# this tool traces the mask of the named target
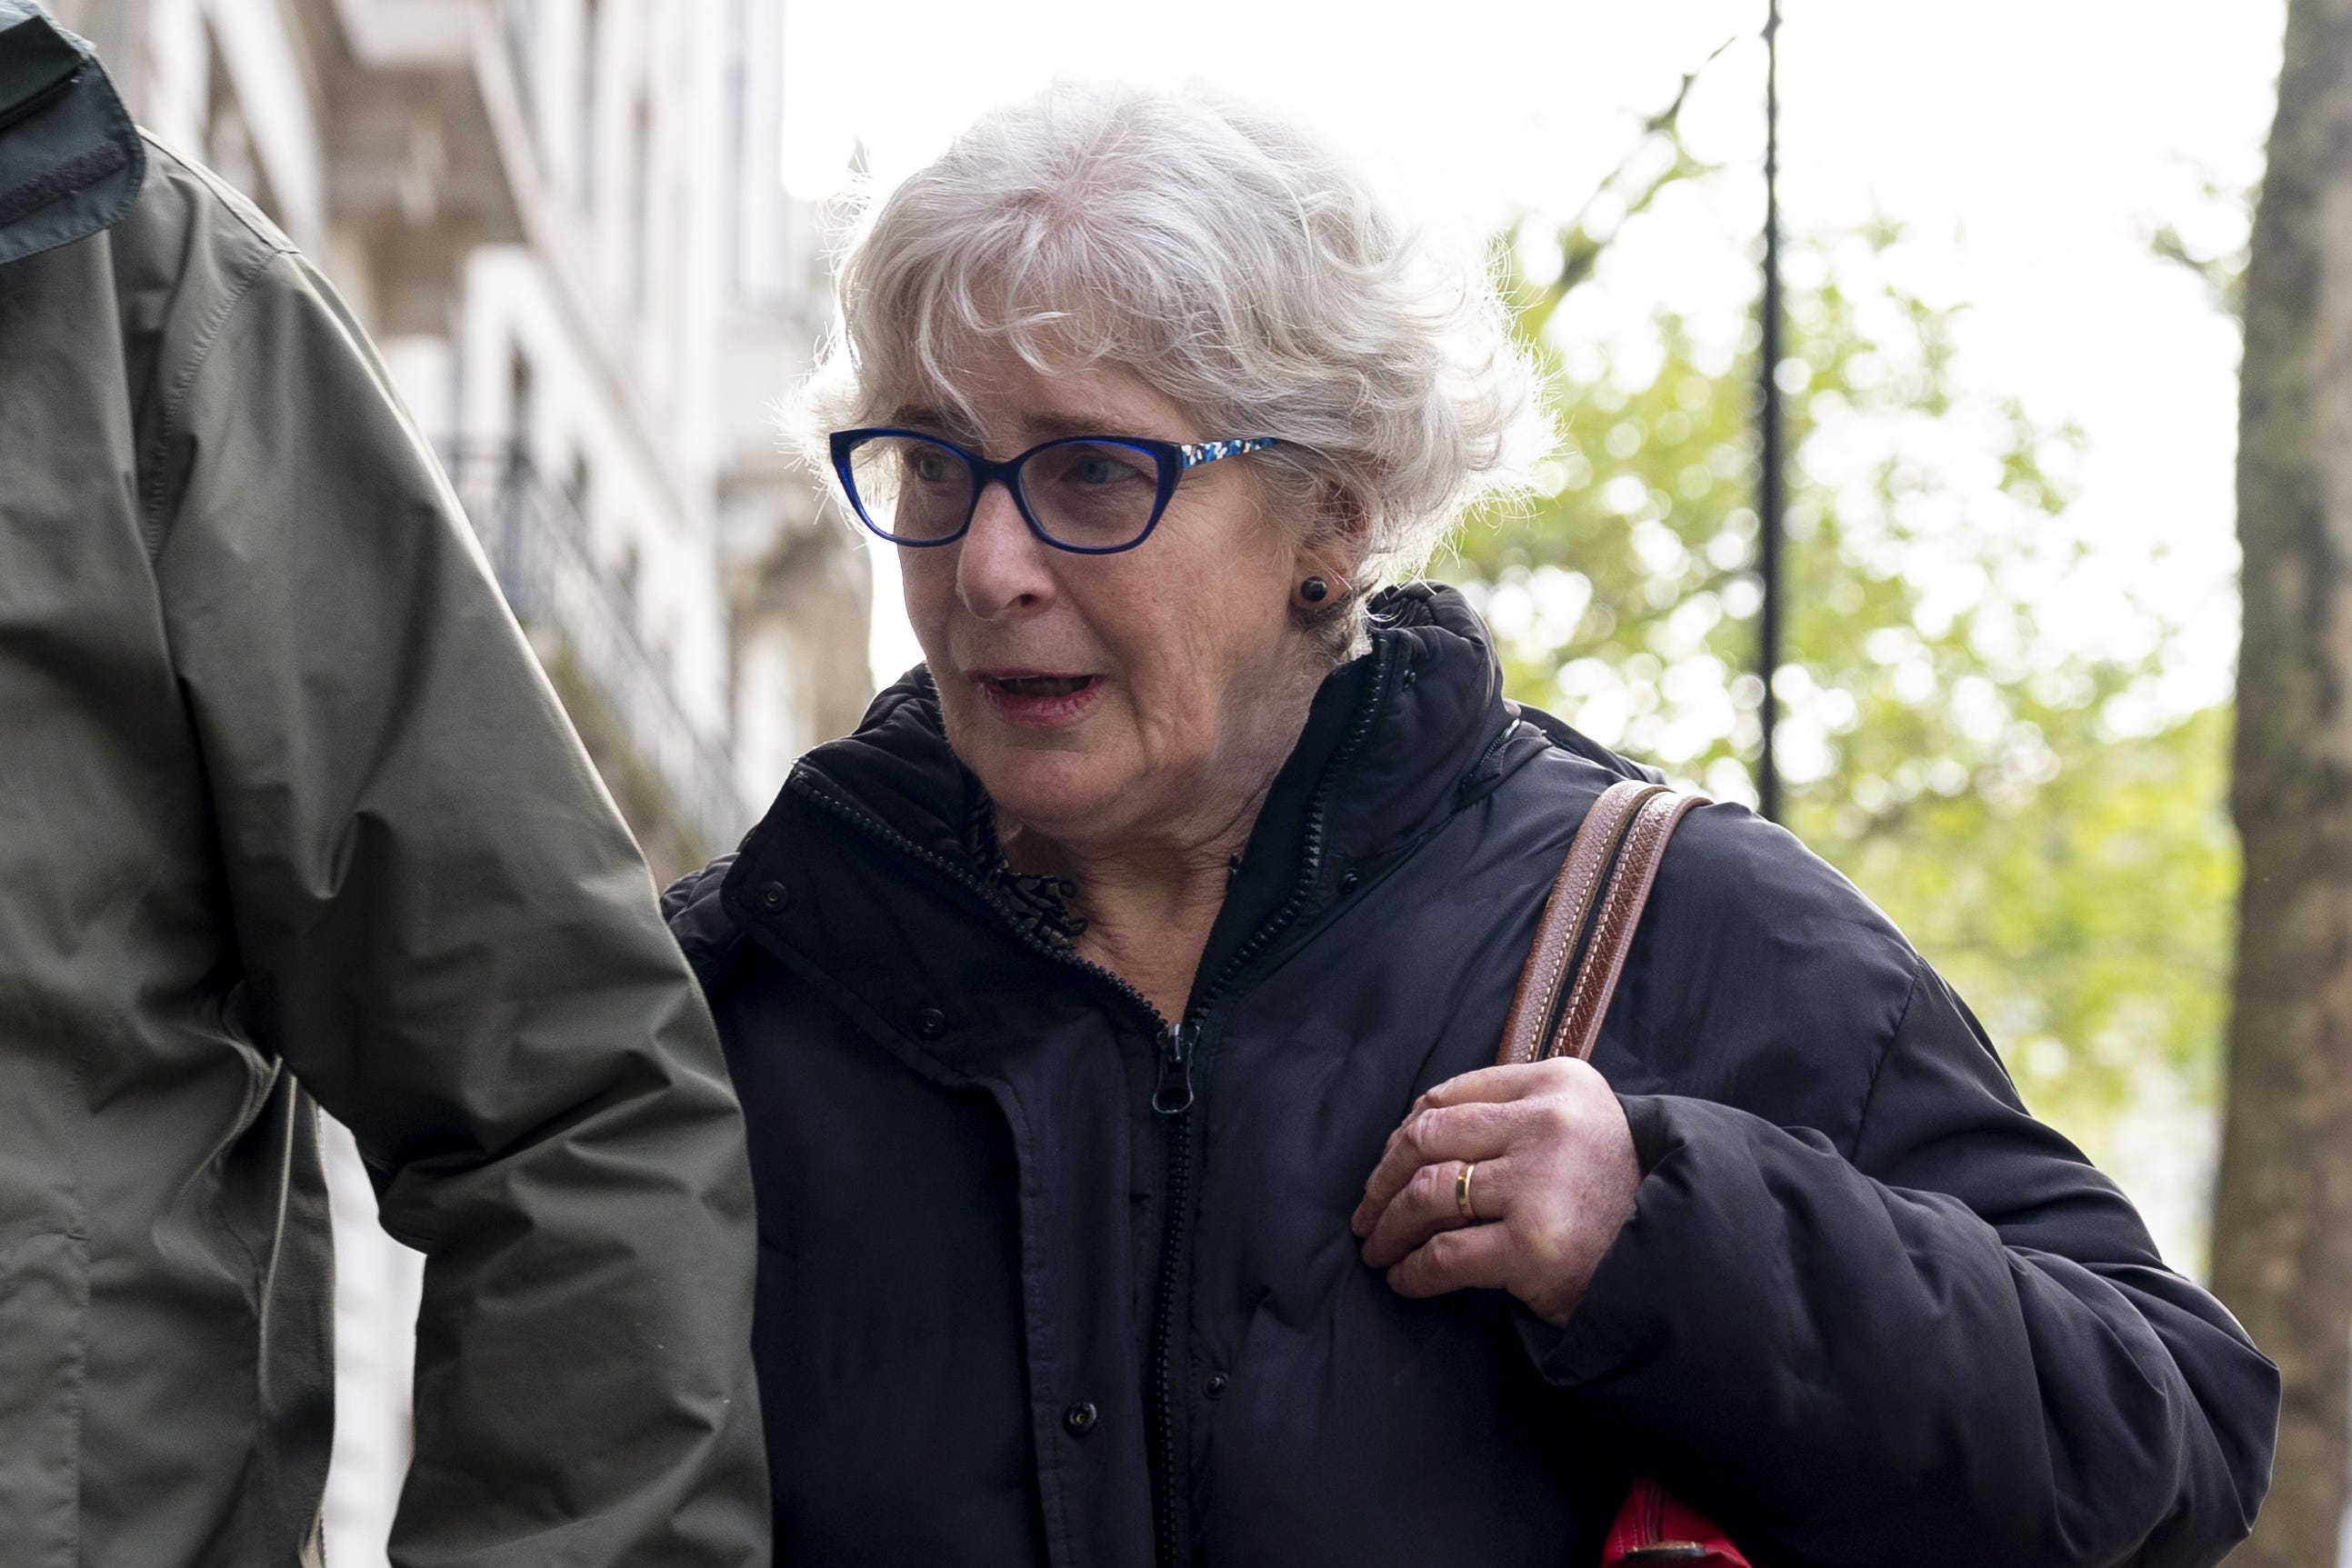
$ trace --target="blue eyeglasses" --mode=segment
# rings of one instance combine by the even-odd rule
[[[995,462],[948,441],[910,430],[878,427],[835,432],[829,436],[832,463],[853,508],[872,532],[898,545],[923,548],[950,544],[967,533],[984,486],[1003,480],[1032,532],[1050,547],[1082,554],[1110,554],[1135,549],[1153,531],[1185,471],[1201,465],[1282,444],[1276,437],[1184,444],[1127,436],[1082,436],[1045,442],[1003,462]]]

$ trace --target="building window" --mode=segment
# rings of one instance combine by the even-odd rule
[[[591,507],[592,474],[585,454],[575,453],[563,486],[563,498],[574,522],[584,537]]]
[[[745,193],[750,108],[748,104],[746,15],[743,0],[736,0],[730,8],[727,37],[729,52],[725,81],[725,149],[728,199],[724,205],[729,276],[739,295],[746,292],[743,256],[745,239]]]
[[[260,163],[250,126],[215,39],[206,31],[207,74],[204,160],[215,174],[252,200],[275,223],[282,220],[266,173]]]
[[[535,123],[536,116],[530,113],[535,90],[534,74],[539,43],[539,17],[538,0],[503,0],[501,9],[506,29],[508,48],[516,78],[522,91],[527,116]]]
[[[638,633],[640,618],[641,559],[637,547],[634,542],[625,543],[613,570],[612,588],[625,624],[633,635]]]
[[[653,209],[652,139],[650,103],[640,94],[631,120],[631,199],[627,258],[627,295],[631,312],[641,317],[647,304]]]
[[[582,209],[593,216],[596,204],[598,133],[599,71],[603,30],[602,7],[598,0],[582,0],[579,47],[579,73],[576,108],[577,139],[577,195]]]
[[[535,418],[533,374],[529,360],[520,349],[513,350],[509,371],[509,437],[511,460],[518,469],[528,470],[530,465]]]

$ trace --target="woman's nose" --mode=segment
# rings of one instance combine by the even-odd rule
[[[982,488],[970,528],[958,547],[957,591],[968,612],[982,620],[1037,608],[1052,598],[1053,582],[1046,546],[1030,531],[1007,486],[998,481]]]

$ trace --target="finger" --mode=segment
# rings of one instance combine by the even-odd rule
[[[1364,1235],[1362,1255],[1366,1262],[1375,1268],[1389,1268],[1439,1230],[1460,1228],[1471,1222],[1461,1215],[1454,1195],[1465,1162],[1449,1160],[1419,1166],[1397,1193],[1371,1219]]]
[[[1498,1225],[1481,1225],[1436,1234],[1389,1270],[1388,1283],[1401,1295],[1418,1300],[1465,1288],[1504,1288],[1516,1264],[1516,1242],[1507,1228]]]
[[[1390,1134],[1383,1153],[1393,1151],[1416,1133],[1416,1120],[1427,1113],[1437,1111],[1457,1111],[1469,1106],[1511,1103],[1521,1096],[1514,1092],[1498,1098],[1448,1092],[1458,1080],[1450,1080],[1434,1086],[1420,1094],[1408,1108],[1406,1115]],[[1477,1077],[1483,1074],[1469,1074],[1465,1077]]]
[[[1358,1236],[1367,1234],[1370,1225],[1420,1168],[1441,1161],[1483,1159],[1501,1154],[1510,1143],[1507,1120],[1494,1108],[1481,1103],[1415,1111],[1401,1124],[1366,1183],[1365,1193],[1349,1223]]]
[[[1415,1109],[1457,1105],[1471,1103],[1504,1103],[1559,1088],[1563,1081],[1580,1072],[1594,1072],[1590,1064],[1569,1056],[1535,1062],[1492,1066],[1470,1071],[1435,1084],[1417,1100]]]
[[[1446,1161],[1422,1167],[1372,1223],[1361,1249],[1367,1263],[1379,1268],[1391,1267],[1437,1233],[1501,1218],[1508,1206],[1503,1187],[1509,1176],[1507,1159],[1477,1162],[1470,1183],[1475,1218],[1465,1218],[1456,1198],[1465,1162]]]

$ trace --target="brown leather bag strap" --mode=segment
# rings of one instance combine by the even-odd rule
[[[1663,787],[1630,780],[1610,786],[1590,810],[1572,840],[1545,905],[1507,1016],[1496,1063],[1517,1064],[1539,1060],[1552,1030],[1561,994],[1573,976],[1592,906],[1610,872],[1625,832],[1643,801]]]
[[[1663,790],[1645,799],[1637,818],[1626,832],[1593,925],[1593,931],[1547,1054],[1571,1054],[1580,1061],[1590,1059],[1670,839],[1684,816],[1707,800],[1695,793]]]
[[[1496,1059],[1498,1064],[1524,1063],[1563,1053],[1590,1058],[1668,842],[1680,820],[1706,798],[1635,780],[1612,785],[1591,809],[1570,845],[1544,910],[1509,1012]]]

